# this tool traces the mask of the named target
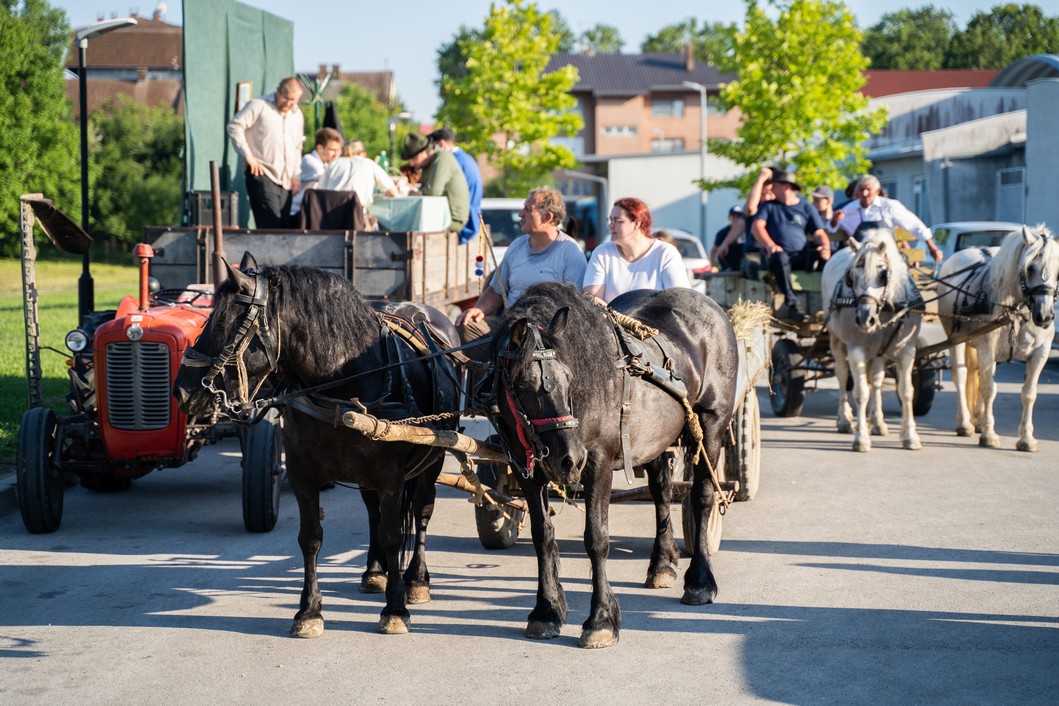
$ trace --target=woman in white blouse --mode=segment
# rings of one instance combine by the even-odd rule
[[[608,303],[621,294],[636,289],[664,289],[672,287],[691,287],[687,272],[678,250],[672,245],[652,237],[651,233],[652,217],[644,201],[634,198],[624,198],[615,202],[608,220],[611,240],[595,249],[588,264],[583,284],[584,291]]]

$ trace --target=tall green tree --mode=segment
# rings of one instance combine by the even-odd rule
[[[704,21],[700,24],[696,18],[688,18],[680,22],[663,27],[656,33],[647,37],[641,45],[641,51],[647,53],[683,51],[689,43],[693,46],[695,59],[714,65],[719,65],[729,59],[732,45],[731,37],[736,30],[735,25],[718,22],[708,22]]]
[[[71,106],[64,92],[64,72],[62,61],[69,38],[69,26],[64,12],[52,8],[43,0],[0,0],[0,255],[15,256],[19,251],[19,217],[18,198],[21,194],[39,192],[52,199],[57,207],[71,214],[80,214],[80,181],[77,126],[70,120]]]
[[[945,62],[946,68],[1002,68],[1022,57],[1035,54],[1059,53],[1059,17],[1046,17],[1038,5],[1010,3],[996,6],[989,12],[979,11],[970,20],[965,30],[954,35]]]
[[[549,180],[552,170],[575,167],[577,161],[567,148],[551,143],[554,137],[575,134],[584,125],[581,117],[573,111],[577,101],[569,93],[578,80],[577,70],[570,65],[549,73],[544,71],[550,57],[559,47],[553,16],[522,0],[493,4],[476,39],[460,41],[459,48],[466,58],[466,75],[461,78],[443,77],[442,104],[437,115],[438,122],[452,126],[469,152],[485,156],[501,173],[502,188],[508,195],[522,195],[529,189]]]
[[[734,35],[732,59],[722,68],[738,73],[738,80],[723,86],[722,95],[726,105],[739,108],[744,117],[736,141],[710,141],[710,150],[749,168],[743,180],[707,182],[706,187],[727,186],[748,187],[758,165],[795,165],[802,183],[845,184],[846,175],[861,173],[867,169],[864,141],[886,123],[884,110],[868,111],[868,99],[859,92],[867,62],[860,49],[861,34],[846,4],[840,0],[776,0],[768,3],[774,12],[768,13],[757,0],[748,0],[744,29]]]
[[[879,21],[864,31],[863,51],[870,61],[870,69],[929,70],[943,68],[949,46],[958,29],[952,13],[947,9],[926,5],[917,9],[902,9],[882,15]]]
[[[620,53],[624,45],[624,41],[616,27],[603,23],[597,23],[596,25],[582,32],[578,39],[578,44],[581,50],[597,54],[611,54]]]
[[[93,139],[91,160],[98,170],[98,179],[92,192],[91,209],[94,236],[111,238],[127,248],[142,240],[144,226],[178,224],[181,202],[184,135],[183,119],[168,108],[147,106],[137,103],[127,96],[119,96],[103,105],[90,116],[90,126]]]

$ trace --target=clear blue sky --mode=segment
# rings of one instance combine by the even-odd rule
[[[295,22],[295,66],[297,71],[315,71],[319,64],[339,64],[344,71],[393,69],[398,94],[420,122],[430,122],[437,107],[436,74],[436,49],[451,40],[461,25],[480,27],[489,11],[490,0],[370,0],[362,3],[351,0],[241,0],[245,4],[262,9]],[[642,41],[661,27],[692,17],[708,21],[741,22],[746,5],[738,0],[708,3],[701,0],[663,0],[659,3],[642,0],[536,0],[541,9],[558,8],[576,34],[602,21],[618,28],[625,43],[625,51],[637,52]],[[880,0],[846,0],[862,28],[877,22],[881,15],[905,7],[917,8],[929,4],[950,9],[962,28],[974,13],[1003,3],[999,0],[917,0],[896,4]],[[132,6],[149,18],[158,2],[138,0],[51,0],[53,6],[65,9],[73,27],[94,23],[99,14],[126,16]],[[165,19],[175,24],[182,24],[181,0],[169,0]],[[1059,0],[1036,0],[1047,16],[1059,15]]]

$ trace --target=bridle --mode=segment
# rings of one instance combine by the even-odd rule
[[[247,374],[243,357],[246,350],[255,337],[260,341],[269,362],[270,371],[275,371],[278,367],[279,342],[273,347],[270,334],[266,309],[268,296],[267,279],[261,272],[250,270],[243,274],[255,278],[255,290],[252,296],[239,293],[233,295],[234,301],[246,307],[235,334],[218,356],[209,356],[191,347],[186,348],[181,364],[191,367],[209,367],[201,382],[202,387],[217,399],[219,406],[234,419],[243,418],[248,411],[247,407],[268,376],[263,376],[252,392],[248,392]],[[232,365],[236,366],[239,378],[239,399],[231,401],[225,391],[214,386],[216,379],[223,376],[225,368]]]
[[[888,306],[892,309],[892,304],[890,304],[883,299],[872,295],[866,290],[860,294],[857,294],[853,274],[855,269],[864,269],[864,261],[855,259],[850,265],[845,274],[844,283],[854,297],[853,303],[857,306],[870,303],[873,303],[880,312],[886,310]],[[879,273],[882,278],[882,285],[884,292],[888,291],[890,280],[890,268],[886,265],[879,267]]]
[[[519,398],[511,394],[511,365],[522,357],[509,338],[496,354],[507,362],[498,368],[506,405],[515,420],[517,435],[525,453],[525,469],[523,473],[526,478],[532,477],[535,459],[545,459],[551,451],[538,434],[551,431],[577,428],[580,422],[574,415],[568,414],[545,418],[533,418],[529,416]],[[554,390],[558,380],[553,369],[557,356],[556,349],[545,347],[538,325],[527,325],[528,331],[532,334],[534,348],[529,357],[530,362],[540,366],[541,386],[535,393],[542,399]]]

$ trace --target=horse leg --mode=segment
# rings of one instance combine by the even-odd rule
[[[416,534],[414,552],[408,567],[404,574],[408,604],[422,604],[430,601],[430,578],[426,560],[426,544],[427,528],[433,512],[436,496],[436,482],[445,460],[444,455],[439,454],[437,461],[415,480],[416,486],[413,501],[413,509]]]
[[[839,387],[837,421],[836,419],[838,433],[851,434],[853,430],[853,416],[849,401],[847,389],[850,371],[845,344],[832,336],[831,350],[835,360],[835,372]]]
[[[1034,430],[1032,416],[1036,398],[1039,376],[1047,360],[1050,346],[1046,345],[1041,345],[1034,349],[1027,360],[1024,383],[1021,390],[1022,410],[1022,415],[1019,427],[1019,436],[1016,446],[1018,451],[1033,452],[1038,451],[1038,444],[1033,434]]]
[[[968,437],[974,433],[974,426],[971,420],[971,415],[966,396],[968,370],[967,369],[967,343],[961,343],[954,346],[950,349],[952,365],[952,378],[955,389],[957,406],[956,429],[957,436]]]
[[[901,437],[903,448],[910,450],[918,450],[922,448],[922,444],[917,432],[913,410],[913,394],[912,373],[915,362],[915,347],[908,346],[896,359],[898,385],[897,389],[902,408]]]
[[[538,583],[536,603],[528,618],[525,636],[534,639],[551,639],[559,636],[567,614],[567,603],[564,591],[559,581],[559,558],[553,525],[548,514],[547,484],[535,479],[523,479],[521,473],[515,473],[522,488],[530,517],[532,537],[538,564]]]
[[[996,362],[995,357],[995,349],[993,345],[975,346],[978,354],[980,396],[978,406],[981,413],[978,418],[980,427],[979,446],[996,448],[1000,446],[1000,438],[995,431],[995,421],[993,413],[993,406],[997,390],[995,379]],[[987,338],[986,344],[993,342]]]
[[[646,465],[649,488],[655,505],[656,535],[645,583],[645,587],[660,589],[672,587],[675,583],[679,566],[679,551],[676,545],[671,521],[672,481],[671,469],[666,461],[669,455],[666,454]],[[685,453],[685,463],[691,462],[682,447],[679,453]]]
[[[702,605],[712,603],[718,593],[718,586],[708,558],[708,529],[710,516],[714,508],[714,495],[720,490],[714,486],[707,464],[707,459],[700,459],[694,467],[694,476],[691,491],[691,505],[694,516],[694,535],[690,542],[693,547],[689,567],[685,573],[684,591],[680,602],[688,605]],[[719,419],[716,414],[699,414],[700,424],[703,431],[703,445],[709,460],[716,470],[719,459],[724,420]]]
[[[882,390],[885,378],[885,360],[881,357],[876,357],[870,363],[870,375],[871,395],[870,399],[871,421],[871,434],[879,436],[888,436],[889,432],[885,419],[882,400]]]
[[[867,419],[867,407],[870,395],[866,363],[863,350],[851,346],[849,350],[850,365],[853,376],[853,396],[856,407],[856,412],[852,450],[859,452],[866,452],[870,450],[871,444]]]
[[[288,478],[299,506],[300,526],[298,541],[303,554],[304,572],[303,587],[300,600],[300,606],[289,632],[291,637],[312,638],[321,636],[324,631],[324,622],[322,618],[322,598],[319,590],[317,568],[317,557],[322,544],[323,535],[319,497],[319,486],[308,486],[299,482],[300,476],[288,473]]]
[[[362,593],[375,594],[384,592],[386,588],[386,570],[385,557],[379,545],[378,534],[378,527],[380,519],[378,494],[373,490],[361,487],[360,494],[368,515],[369,543],[365,570],[361,578],[361,585],[360,589]]]
[[[612,646],[618,642],[621,624],[620,608],[607,577],[606,566],[610,545],[608,524],[612,474],[591,457],[582,474],[582,481],[585,487],[586,520],[584,538],[586,550],[592,566],[592,597],[589,618],[584,622],[578,645],[583,648],[603,648]]]
[[[380,545],[384,554],[387,569],[386,596],[386,604],[382,611],[376,628],[377,632],[385,634],[403,634],[409,632],[410,616],[406,606],[406,595],[405,586],[400,573],[400,563],[399,554],[403,538],[402,525],[405,514],[403,498],[403,480],[399,480],[395,486],[378,490],[380,518],[378,529]]]

